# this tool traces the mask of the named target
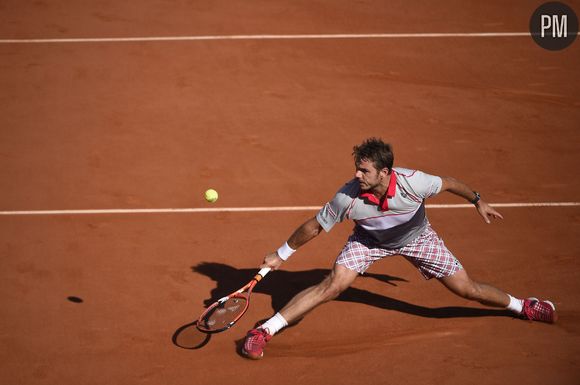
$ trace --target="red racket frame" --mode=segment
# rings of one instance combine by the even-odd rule
[[[245,285],[243,287],[227,296],[221,298],[208,307],[199,317],[196,325],[199,330],[206,333],[216,333],[224,331],[232,327],[246,312],[249,307],[250,301],[250,296],[255,285],[265,277],[271,270],[270,268],[262,268],[252,279],[252,280]],[[235,297],[246,298],[246,305],[239,315],[225,326],[218,329],[213,329],[205,327],[204,317],[216,307]]]

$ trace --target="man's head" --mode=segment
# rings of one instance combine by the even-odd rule
[[[375,168],[379,171],[387,167],[389,174],[393,166],[394,156],[391,145],[382,141],[381,139],[372,137],[372,138],[367,139],[360,145],[354,146],[352,155],[354,156],[355,164],[357,164],[364,160],[372,162]]]
[[[394,157],[391,145],[383,142],[381,139],[373,138],[369,138],[360,145],[353,147],[353,156],[355,161],[356,171],[355,177],[359,180],[362,190],[374,190],[388,182],[387,175],[389,175],[393,167]]]

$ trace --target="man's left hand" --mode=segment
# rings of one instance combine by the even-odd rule
[[[480,200],[476,205],[476,207],[479,213],[482,217],[486,223],[490,224],[491,223],[491,219],[503,219],[503,216],[484,201]]]

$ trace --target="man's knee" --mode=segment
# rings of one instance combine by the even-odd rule
[[[476,282],[472,280],[464,273],[461,274],[456,274],[455,276],[449,277],[443,280],[443,283],[452,291],[456,294],[466,299],[479,301],[482,297],[482,293],[480,285]]]
[[[358,273],[343,268],[339,268],[333,270],[329,276],[322,282],[320,286],[323,292],[324,297],[325,301],[329,301],[336,298],[352,284]]]
[[[322,289],[323,293],[323,301],[325,302],[330,301],[338,297],[340,294],[344,289],[343,289],[335,284],[331,283],[327,283],[329,284],[324,285]]]
[[[474,282],[470,282],[464,289],[464,298],[471,300],[476,300],[476,301],[481,299],[481,291],[478,284]]]
[[[324,281],[320,283],[319,288],[321,292],[322,296],[324,302],[330,301],[338,297],[342,291],[346,290],[346,287],[344,287],[337,282],[332,279],[329,275]]]
[[[457,294],[464,298],[469,300],[473,300],[477,301],[482,299],[482,294],[481,289],[478,283],[471,280],[467,280],[469,281],[462,282],[458,286],[456,290]]]

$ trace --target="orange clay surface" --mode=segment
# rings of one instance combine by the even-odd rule
[[[351,148],[368,136],[379,136],[395,145],[395,164],[464,180],[491,203],[570,202],[579,201],[580,41],[560,53],[543,50],[529,37],[334,39],[0,44],[0,211],[41,210],[303,206],[322,206],[353,173]],[[307,245],[257,286],[248,313],[234,328],[205,340],[191,325],[207,304],[248,282],[267,253],[275,249],[315,210],[293,212],[0,216],[0,383],[5,384],[281,384],[578,384],[580,380],[580,207],[499,208],[505,219],[486,226],[472,208],[427,209],[431,223],[474,279],[493,284],[516,296],[549,298],[558,306],[559,323],[552,325],[523,321],[454,296],[435,281],[426,281],[400,256],[378,262],[338,299],[312,311],[304,320],[271,339],[262,361],[247,361],[236,352],[247,330],[282,307],[295,293],[324,279],[353,225],[346,222]],[[0,1],[0,39],[269,34],[447,32],[527,32],[529,16],[541,1],[500,2],[422,1],[221,1],[59,2]],[[213,206],[202,199],[207,188],[216,188],[221,197]],[[464,203],[456,197],[444,193],[428,203]],[[579,13],[579,1],[567,1]]]

